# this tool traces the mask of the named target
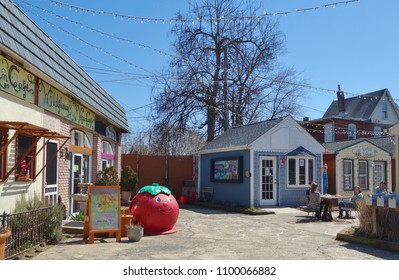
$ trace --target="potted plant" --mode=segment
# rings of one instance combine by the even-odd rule
[[[128,240],[132,242],[136,242],[140,241],[140,240],[143,235],[144,231],[143,227],[139,224],[130,224],[126,225],[126,227]]]
[[[7,237],[8,239],[11,235],[11,230],[0,225],[0,260],[6,259],[5,258],[5,252]]]
[[[121,173],[121,178],[120,183],[122,195],[122,200],[125,201],[129,201],[131,196],[136,189],[137,185],[138,178],[137,174],[132,168],[130,165],[126,165],[128,166],[124,167]]]

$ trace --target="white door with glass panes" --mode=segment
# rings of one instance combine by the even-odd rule
[[[379,185],[381,181],[386,181],[385,176],[385,164],[384,162],[380,162],[374,161],[373,178],[373,182],[374,184],[375,185],[370,187],[370,190],[374,191],[375,187]]]
[[[260,158],[260,205],[264,206],[267,205],[277,205],[277,174],[276,161],[276,157],[271,157],[265,156]]]

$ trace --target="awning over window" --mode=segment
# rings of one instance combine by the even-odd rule
[[[56,157],[58,153],[68,141],[70,137],[49,130],[26,122],[0,121],[0,129],[15,130],[14,135],[6,141],[4,145],[1,147],[0,156],[5,153],[9,145],[20,135],[28,136],[36,138],[26,152],[19,161],[15,162],[14,166],[9,166],[10,169],[7,172],[2,181],[5,181],[12,174],[23,159],[23,158],[33,150],[36,145],[37,149],[34,152],[32,159],[27,163],[27,167],[35,160],[37,155],[41,152],[50,140],[57,140],[61,143],[58,148],[57,152],[50,157],[50,162]],[[41,147],[37,146],[38,141],[42,138],[46,139]],[[36,172],[35,177],[41,173],[49,162],[46,162],[40,171]]]

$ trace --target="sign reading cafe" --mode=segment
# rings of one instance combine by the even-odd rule
[[[41,81],[39,85],[39,106],[51,112],[94,131],[95,120],[94,113],[87,109],[81,105],[75,100],[65,95],[52,86],[43,81]]]
[[[354,155],[355,155],[359,158],[370,158],[375,156],[379,153],[378,152],[377,150],[372,148],[373,147],[366,146],[363,146],[355,148],[352,151]]]
[[[30,73],[21,68],[7,59],[0,55],[0,89],[8,93],[26,101],[33,104],[34,102],[34,95],[35,77]]]

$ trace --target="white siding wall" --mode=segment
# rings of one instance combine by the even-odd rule
[[[25,102],[3,92],[0,92],[0,121],[12,121],[27,122],[31,124],[43,127],[43,110],[36,108],[32,105]],[[29,182],[14,182],[14,174],[11,174],[7,181],[8,182],[0,183],[0,214],[5,210],[8,214],[14,207],[15,201],[19,196],[20,194],[24,194],[29,197],[35,193],[42,196],[43,172],[36,179],[35,181]],[[8,147],[9,158],[8,166],[13,166],[15,159],[15,144],[11,143]],[[43,151],[36,157],[36,170],[39,171],[43,165]],[[38,142],[39,147],[43,145],[43,139]],[[14,131],[9,131],[9,137],[12,137]]]

